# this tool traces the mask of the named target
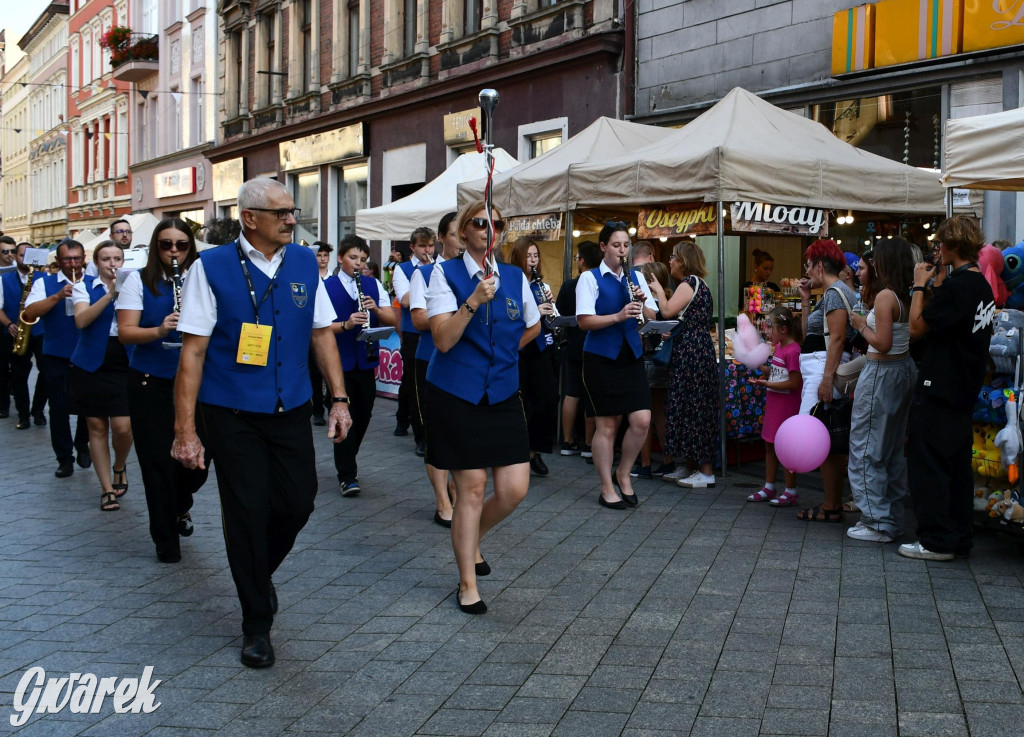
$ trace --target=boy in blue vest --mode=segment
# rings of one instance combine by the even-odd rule
[[[433,262],[434,256],[435,233],[428,227],[421,227],[414,230],[410,237],[411,256],[409,260],[398,265],[394,270],[393,279],[394,294],[401,307],[401,353],[403,368],[403,373],[399,391],[399,407],[396,413],[397,427],[394,435],[406,435],[404,429],[411,423],[413,429],[417,455],[422,457],[425,452],[425,437],[419,415],[414,406],[414,371],[416,350],[420,336],[419,332],[412,323],[409,305],[409,286],[414,269]]]
[[[255,668],[272,666],[276,659],[269,635],[278,604],[271,576],[286,557],[313,510],[317,481],[311,423],[311,392],[307,363],[310,342],[332,394],[327,436],[340,443],[352,425],[337,348],[330,327],[336,316],[319,275],[316,260],[310,249],[291,242],[298,212],[290,192],[275,179],[259,178],[242,184],[237,199],[242,228],[239,241],[204,251],[185,282],[178,328],[184,339],[175,384],[175,436],[171,454],[188,468],[205,468],[205,450],[196,432],[196,421],[206,423],[218,484],[228,559],[242,608],[242,664]]]
[[[0,323],[4,329],[0,333],[0,355],[10,360],[10,389],[18,416],[17,429],[28,429],[30,413],[37,426],[45,426],[46,383],[41,371],[43,337],[45,329],[41,320],[31,327],[28,350],[24,355],[13,355],[14,339],[18,332],[19,312],[23,296],[32,268],[24,264],[24,253],[32,244],[23,241],[15,247],[15,269],[3,274],[0,292]],[[0,405],[7,409],[8,395],[6,364],[0,359]],[[39,370],[34,391],[30,405],[28,383],[33,357]],[[44,273],[40,272],[32,279],[42,279]]]
[[[376,394],[376,370],[379,362],[378,343],[374,341],[361,341],[357,340],[365,327],[394,326],[397,320],[383,285],[376,278],[362,276],[362,268],[371,253],[365,239],[355,235],[348,235],[339,243],[338,258],[340,269],[338,274],[325,280],[325,288],[338,317],[331,327],[336,339],[350,401],[352,426],[346,438],[334,446],[334,457],[341,495],[348,497],[358,495],[361,490],[357,477],[357,454],[370,421]]]
[[[88,447],[88,433],[86,421],[77,421],[75,434],[72,440],[68,407],[67,380],[70,357],[76,346],[78,335],[72,308],[68,308],[74,282],[81,280],[85,258],[83,244],[69,239],[57,247],[56,258],[60,271],[34,280],[32,289],[26,301],[25,318],[28,322],[41,317],[45,330],[43,348],[42,372],[46,380],[50,406],[50,429],[51,443],[59,464],[54,476],[65,478],[73,475],[73,451],[77,451],[78,465],[85,469],[92,465]]]

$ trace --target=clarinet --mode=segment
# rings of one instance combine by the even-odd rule
[[[181,308],[181,302],[182,280],[178,258],[171,256],[172,282],[172,289],[173,303],[172,310],[180,314]],[[165,339],[162,343],[162,347],[166,350],[173,350],[182,348],[182,342],[169,342]]]
[[[627,259],[626,257],[622,257],[621,262],[624,271],[629,292],[630,301],[636,302],[640,301],[642,306],[642,300],[637,297],[635,293],[636,286],[633,281]],[[642,309],[640,313],[637,317],[638,329],[644,325],[647,321]]]
[[[354,277],[357,292],[358,310],[363,313],[369,318],[370,315],[369,311],[363,308],[362,303],[364,298],[364,294],[361,282],[361,276],[357,273]],[[366,354],[367,360],[373,360],[375,353],[373,342],[367,338],[366,342]],[[369,319],[365,326],[370,327]]]

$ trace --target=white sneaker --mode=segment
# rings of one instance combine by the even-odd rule
[[[677,482],[681,479],[688,477],[691,473],[687,469],[685,465],[680,465],[675,467],[672,471],[663,474],[661,477],[664,481],[672,482],[673,483]]]
[[[715,475],[706,475],[698,470],[694,472],[686,478],[682,478],[677,481],[678,486],[688,488],[711,488],[715,486]]]
[[[902,556],[910,558],[927,560],[942,561],[951,561],[955,557],[953,553],[939,553],[927,550],[918,540],[918,542],[900,545],[898,552]]]
[[[849,528],[846,533],[849,538],[862,541],[885,543],[889,543],[894,542],[895,538],[887,533],[874,529],[864,525],[859,521],[855,526]]]

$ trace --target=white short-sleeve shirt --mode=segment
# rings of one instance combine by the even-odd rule
[[[197,259],[189,269],[189,277],[183,285],[182,298],[182,309],[178,325],[179,332],[203,336],[212,335],[217,319],[217,307],[216,300],[205,273],[202,259]],[[313,329],[327,328],[337,317],[326,291],[323,279],[318,279],[314,308]],[[239,241],[243,250],[255,266],[268,277],[273,277],[283,257],[284,247],[278,249],[269,260],[240,234]]]
[[[72,300],[75,305],[80,303],[91,304],[92,301],[83,279],[74,285],[72,293]],[[103,295],[110,291],[101,279],[97,278],[93,280],[92,288],[94,292],[102,288]],[[118,334],[118,325],[115,312],[115,316],[111,321],[108,333],[109,337],[116,337]]]
[[[405,274],[399,263],[394,269],[392,276],[392,284],[396,299],[401,301],[409,291],[410,285],[410,279]],[[415,266],[413,273],[415,273],[419,266],[425,265],[430,262],[422,262],[414,256],[410,260]]]
[[[354,277],[349,276],[343,271],[339,271],[337,275],[328,277],[322,281],[326,283],[331,279],[337,279],[350,297],[358,302],[358,292]],[[375,279],[378,295],[376,302],[379,307],[390,307],[390,301],[388,295],[381,282]]]
[[[45,288],[43,275],[37,275],[34,281],[29,295],[26,300],[26,307],[37,302],[47,299]],[[59,285],[72,283],[70,279],[65,275],[63,271],[57,272],[57,280]]]
[[[598,294],[598,285],[591,271],[587,269],[578,279],[576,288],[577,316],[596,315],[596,301]],[[658,308],[648,285],[645,279],[641,278],[637,282],[645,296],[644,305],[656,312]],[[602,278],[607,274],[611,274],[621,282],[625,280],[625,271],[616,277],[603,259],[599,267]]]
[[[455,312],[459,306],[446,277],[440,268],[435,268],[432,272],[430,282],[426,294],[426,306],[428,318],[436,315]],[[531,327],[539,321],[540,314],[530,288],[528,280],[524,276],[522,283],[522,292],[521,299],[523,307],[523,314],[527,328]],[[478,281],[483,279],[483,270],[473,259],[468,250],[462,257],[468,272],[473,279]],[[492,271],[496,287],[500,286],[500,276],[496,267]]]

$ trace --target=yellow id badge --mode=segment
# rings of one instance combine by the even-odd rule
[[[270,344],[273,326],[250,323],[242,323],[236,362],[242,364],[256,366],[266,366],[268,362]]]

